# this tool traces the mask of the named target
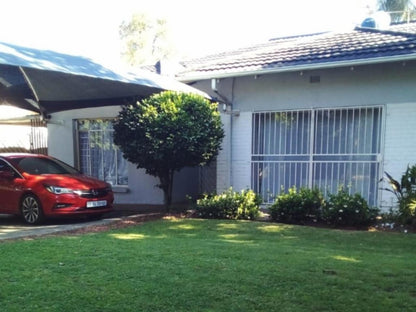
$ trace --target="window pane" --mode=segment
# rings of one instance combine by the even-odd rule
[[[269,112],[254,113],[252,123],[252,186],[255,191],[261,194],[266,202],[272,202],[275,196],[293,186],[300,187],[311,187],[318,186],[325,194],[336,193],[341,186],[349,188],[351,193],[359,192],[372,205],[376,205],[378,195],[377,188],[380,166],[381,119],[382,113],[382,107],[370,107],[366,108],[323,109],[299,111]],[[309,150],[312,145],[314,150]]]
[[[275,112],[257,113],[253,114],[252,163],[252,187],[256,192],[260,194],[265,202],[272,202],[279,193],[293,186],[301,187],[307,185],[309,178],[309,147],[311,128],[311,111],[291,111],[289,112]]]
[[[118,148],[113,142],[113,130],[111,121],[107,120],[79,120],[78,122],[80,161],[81,172],[98,178],[106,181],[113,185],[128,185],[128,180],[127,162],[122,156],[122,154]]]

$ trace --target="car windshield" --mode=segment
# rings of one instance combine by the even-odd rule
[[[54,159],[37,157],[23,157],[14,160],[17,166],[21,168],[25,172],[33,175],[50,174],[78,174],[79,172],[74,168],[60,161]]]

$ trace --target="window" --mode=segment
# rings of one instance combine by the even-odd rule
[[[14,172],[14,170],[4,161],[0,159],[0,173],[5,172]]]
[[[13,160],[23,171],[33,175],[52,174],[75,174],[79,173],[77,170],[71,167],[60,161],[47,158],[31,157],[23,157],[19,159],[19,158]]]
[[[128,185],[128,172],[127,161],[122,157],[122,153],[113,142],[113,128],[111,120],[100,120],[78,120],[77,124],[79,148],[79,157],[80,171],[84,173],[106,181],[112,185]]]
[[[381,159],[381,141],[382,107],[369,107],[367,108],[323,109],[298,111],[270,112],[254,113],[252,123],[252,188],[264,197],[265,202],[272,202],[275,196],[293,186],[300,187],[319,187],[325,194],[336,193],[339,187],[347,187],[351,193],[360,193],[372,205],[376,205],[378,196],[378,181],[380,173]]]

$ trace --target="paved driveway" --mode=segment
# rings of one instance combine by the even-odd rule
[[[38,236],[74,230],[92,225],[97,225],[106,224],[114,221],[120,218],[118,218],[113,216],[99,220],[90,221],[83,219],[73,219],[51,220],[42,225],[36,226],[27,225],[17,216],[0,214],[0,240],[26,237],[31,236]]]
[[[98,225],[107,224],[125,218],[141,216],[143,217],[157,215],[164,211],[164,207],[157,205],[115,205],[115,209],[111,212],[105,215],[103,219],[99,220],[89,221],[86,219],[58,219],[47,221],[44,225],[35,226],[27,225],[18,217],[11,215],[0,214],[0,241],[2,240],[27,237],[32,236],[38,236],[74,230],[93,225]]]

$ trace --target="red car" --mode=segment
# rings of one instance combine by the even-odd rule
[[[114,197],[111,185],[105,182],[82,174],[74,168],[54,158],[45,155],[25,154],[7,154],[0,154],[0,213],[21,215],[28,224],[40,224],[45,218],[52,217],[81,215],[85,216],[99,216],[112,210]]]

